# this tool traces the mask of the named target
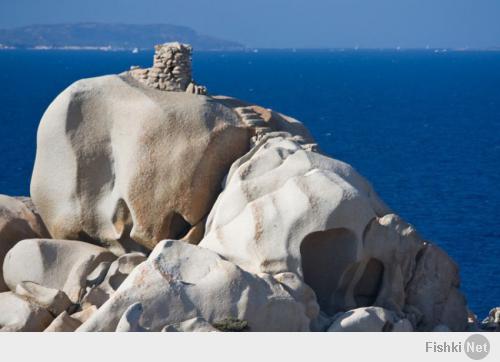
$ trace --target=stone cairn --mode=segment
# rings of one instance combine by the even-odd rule
[[[131,67],[130,74],[136,79],[150,87],[165,91],[186,92],[196,94],[207,94],[206,87],[195,84],[192,78],[191,57],[192,53],[192,49],[191,45],[174,42],[172,43],[167,43],[155,46],[154,62],[152,67],[144,69],[136,66]]]

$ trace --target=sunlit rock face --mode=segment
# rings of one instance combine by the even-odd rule
[[[0,195],[0,293],[9,290],[4,281],[2,266],[5,256],[9,250],[22,240],[32,238],[50,237],[44,224],[43,223],[30,198],[24,197],[11,197],[4,195]]]
[[[438,324],[446,324],[454,330],[465,329],[467,311],[464,299],[458,289],[458,275],[456,267],[446,254],[422,240],[413,227],[394,214],[380,199],[367,181],[349,165],[309,150],[288,133],[269,133],[247,154],[234,163],[227,177],[226,184],[207,220],[206,235],[199,245],[215,251],[226,259],[254,273],[276,274],[290,272],[297,275],[314,290],[319,306],[328,316],[351,309],[375,305],[392,310],[401,317],[406,316],[419,328],[430,330]]]
[[[79,331],[113,331],[120,327],[120,319],[131,317],[129,307],[140,303],[138,320],[142,329],[152,331],[160,331],[166,326],[188,320],[197,317],[201,317],[214,324],[230,316],[247,321],[252,331],[307,331],[309,327],[309,317],[302,301],[296,300],[284,285],[269,275],[257,275],[246,272],[233,263],[224,260],[213,251],[179,241],[166,240],[157,245],[147,260],[138,266],[121,285],[115,293],[93,316],[78,328]]]
[[[249,133],[232,110],[208,97],[178,92],[164,92],[150,88],[125,75],[103,77],[81,80],[70,86],[53,101],[42,118],[38,132],[38,145],[31,186],[32,197],[53,238],[98,241],[117,250],[135,243],[151,249],[160,240],[166,238],[183,238],[193,226],[200,223],[209,211],[220,189],[220,184],[231,163],[246,152],[249,146]]]

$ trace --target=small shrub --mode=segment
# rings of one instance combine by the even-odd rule
[[[220,331],[225,332],[244,332],[249,331],[248,323],[247,321],[234,318],[230,317],[232,318],[227,318],[220,321],[213,322],[213,326]]]

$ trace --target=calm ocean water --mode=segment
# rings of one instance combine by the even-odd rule
[[[381,196],[396,212],[417,227],[423,236],[444,248],[457,262],[461,268],[462,285],[472,309],[482,317],[494,306],[500,305],[500,120],[500,52],[450,52],[437,54],[430,51],[269,52],[254,53],[195,53],[194,70],[196,82],[206,85],[212,94],[225,94],[256,102],[297,118],[308,126],[324,151],[334,157],[350,163],[370,181]],[[153,53],[45,51],[0,51],[0,193],[12,195],[27,195],[35,151],[35,139],[38,122],[46,107],[57,94],[77,79],[127,70],[130,65],[149,66]]]

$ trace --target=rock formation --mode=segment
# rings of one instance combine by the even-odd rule
[[[151,331],[160,331],[166,326],[199,317],[212,322],[216,322],[232,316],[248,321],[250,328],[257,331],[308,331],[310,317],[302,302],[293,297],[286,287],[270,275],[254,275],[223,259],[213,251],[180,241],[166,240],[158,244],[150,255],[147,261],[138,265],[107,302],[102,305],[95,314],[78,328],[79,331],[115,331],[123,318],[130,318],[130,306],[138,304],[143,306],[135,312],[141,314],[142,328]]]
[[[5,282],[12,291],[16,291],[18,286],[26,282],[32,282],[48,288],[52,288],[64,292],[72,302],[76,303],[80,300],[86,286],[86,276],[102,262],[115,260],[116,256],[104,248],[86,243],[69,240],[39,239],[26,239],[16,244],[6,255],[3,266]]]
[[[334,320],[328,329],[328,332],[409,332],[413,331],[412,323],[407,319],[402,319],[398,317],[396,313],[379,307],[362,307],[343,313],[342,312],[334,316]]]
[[[268,133],[248,154],[234,163],[227,177],[225,186],[207,220],[205,236],[199,245],[215,251],[226,259],[254,273],[267,273],[279,278],[280,273],[294,273],[314,290],[321,309],[331,315],[347,310],[373,305],[384,307],[412,319],[419,329],[430,330],[438,324],[445,324],[454,330],[464,330],[467,323],[466,303],[459,290],[458,269],[446,254],[422,240],[413,228],[389,210],[366,181],[349,165],[309,150],[287,133]]]
[[[51,104],[41,120],[31,190],[34,205],[29,208],[11,198],[0,199],[1,219],[5,225],[23,225],[19,229],[0,225],[0,252],[4,249],[3,278],[9,290],[0,294],[0,330],[95,331],[392,331],[473,330],[465,298],[461,292],[457,266],[442,249],[424,239],[381,200],[368,182],[349,165],[322,154],[311,135],[299,121],[260,106],[224,96],[208,96],[204,88],[195,85],[191,76],[191,47],[175,43],[157,46],[152,68],[78,81],[61,93]],[[495,309],[485,324],[490,329],[497,329],[499,313]]]
[[[500,307],[496,307],[492,309],[491,309],[488,315],[482,322],[482,329],[489,331],[496,331],[500,332]]]
[[[36,211],[29,198],[14,198],[3,195],[0,195],[0,266],[2,265],[6,254],[17,242],[24,239],[50,237],[40,217]],[[0,268],[0,292],[9,291],[8,287],[4,284],[2,268]]]
[[[133,250],[145,251],[138,244],[150,249],[159,241],[166,238],[187,238],[196,243],[203,234],[204,220],[219,192],[224,174],[233,162],[248,151],[250,133],[231,109],[209,97],[192,95],[187,93],[159,91],[148,87],[126,74],[119,76],[105,76],[76,82],[58,96],[43,115],[38,132],[38,145],[31,186],[31,194],[39,212],[52,236],[57,239],[92,240],[111,247],[117,253]]]

